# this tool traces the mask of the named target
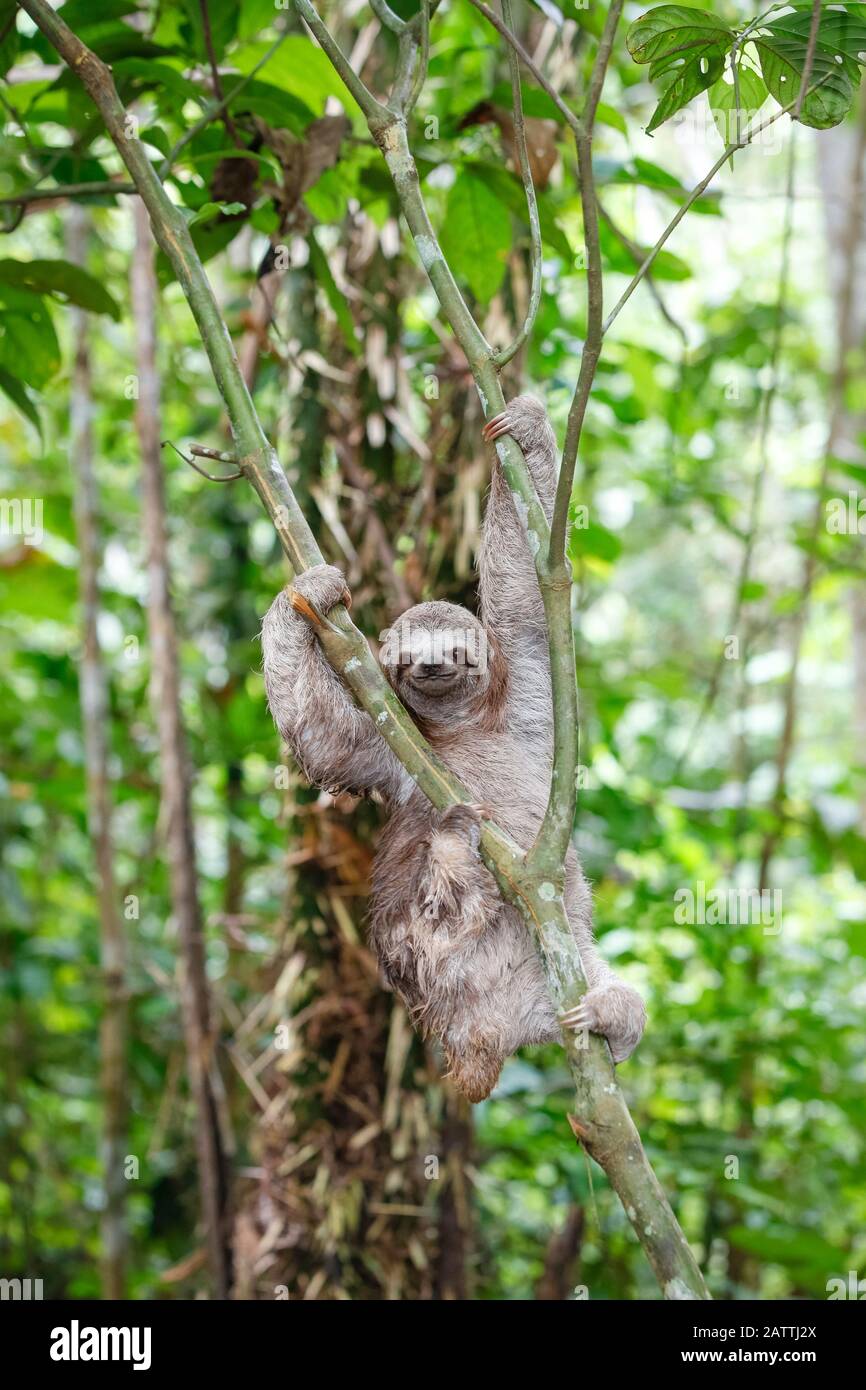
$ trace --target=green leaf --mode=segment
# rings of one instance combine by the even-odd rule
[[[0,35],[4,36],[0,42],[0,76],[4,76],[16,59],[19,47],[19,37],[16,26],[17,0],[0,0]]]
[[[110,21],[100,21],[88,24],[76,30],[79,36],[104,62],[111,64],[126,57],[157,58],[169,54],[171,50],[150,40],[145,36],[122,22]],[[55,51],[41,34],[33,44],[47,58]]]
[[[250,112],[261,117],[276,129],[287,129],[300,136],[315,118],[315,112],[301,99],[269,83],[252,80],[246,84],[237,96],[228,104],[231,111]],[[238,86],[236,79],[231,79],[231,86]]]
[[[92,0],[66,0],[64,7],[64,22],[77,33],[94,24],[94,6]],[[136,11],[136,0],[100,0],[98,8],[99,20],[103,22],[112,19],[120,19]]]
[[[250,222],[255,230],[269,236],[276,232],[279,226],[280,218],[271,201],[269,200],[254,208],[250,216]]]
[[[838,1246],[832,1245],[815,1232],[786,1226],[754,1228],[743,1226],[734,1226],[729,1229],[727,1235],[730,1242],[737,1247],[754,1254],[767,1261],[778,1261],[794,1267],[813,1270],[822,1276],[837,1273],[845,1267],[845,1252]]]
[[[26,362],[29,385],[41,390],[60,367],[60,351],[50,314],[42,297],[27,290],[0,282],[0,365],[14,376]]]
[[[23,382],[14,376],[4,368],[0,368],[0,388],[27,419],[33,424],[37,431],[41,436],[41,423],[36,405],[31,399]]]
[[[207,96],[193,85],[192,87],[188,77],[168,64],[142,58],[132,57],[119,60],[112,65],[113,74],[119,87],[135,82],[136,90],[144,90],[152,87],[165,88],[178,98],[185,100],[192,98],[204,102]]]
[[[474,160],[465,162],[463,167],[486,185],[497,200],[508,208],[515,217],[528,227],[528,217],[525,193],[520,179],[514,174],[503,168],[498,168]],[[574,251],[567,237],[555,219],[556,205],[547,191],[536,192],[542,241],[552,251],[570,264],[574,256]]]
[[[202,205],[190,220],[190,226],[213,221],[222,214],[226,216],[233,216],[247,211],[246,204],[238,202],[227,203],[208,201]]]
[[[642,263],[651,248],[634,243],[634,252],[625,245],[605,222],[600,225],[600,241],[606,265],[611,270],[631,276]],[[655,280],[682,281],[692,277],[692,270],[684,260],[675,254],[664,249],[656,256],[651,273]]]
[[[617,130],[625,136],[628,132],[627,123],[621,113],[615,108],[601,101],[597,106],[596,115],[597,122],[610,126]]]
[[[455,274],[466,282],[477,299],[486,304],[499,288],[502,282],[511,241],[510,214],[485,182],[464,170],[459,174],[448,195],[443,233],[441,239],[443,253]]]
[[[594,520],[587,528],[579,524],[573,524],[570,533],[568,545],[568,554],[573,563],[581,557],[591,556],[609,563],[615,560],[621,552],[622,544],[618,536],[600,523]]]
[[[657,190],[678,204],[688,196],[688,189],[674,176],[657,164],[639,157],[624,161],[602,158],[593,160],[597,186],[611,183],[635,185],[643,185]],[[706,193],[694,203],[692,213],[717,216],[721,214],[719,194]]]
[[[208,61],[212,45],[217,61],[221,60],[227,46],[236,33],[240,6],[233,0],[208,0],[207,9],[197,0],[180,0],[179,7],[185,14],[185,21],[181,25],[181,32],[192,44],[198,57]],[[208,37],[205,36],[204,19],[207,15]]]
[[[712,14],[685,6],[665,5],[648,12],[631,26],[626,37],[627,48],[636,63],[650,64],[650,80],[662,80],[665,92],[645,130],[651,133],[695,97],[718,80],[724,69],[725,56],[733,43],[734,33]]]
[[[326,256],[313,233],[308,240],[311,265],[317,280],[323,291],[336,317],[347,347],[357,356],[362,348],[356,337],[354,323],[344,295],[336,284]]]
[[[106,313],[119,322],[121,315],[120,306],[99,280],[82,268],[64,260],[34,260],[25,262],[7,259],[0,261],[0,284],[18,286],[38,294],[49,294],[63,302],[72,303],[95,313]]]
[[[866,49],[866,5],[852,5],[843,10],[835,9],[822,13],[810,82],[810,90],[804,101],[800,119],[803,124],[820,129],[838,125],[851,107],[854,91],[860,81],[860,70]],[[781,106],[788,106],[799,94],[806,59],[812,11],[803,9],[764,24],[752,40],[758,53],[765,82],[770,93]]]
[[[726,82],[723,77],[708,90],[708,98],[715,124],[726,147],[737,139],[738,129],[736,91],[733,82]],[[765,103],[768,97],[767,89],[759,74],[750,68],[741,67],[738,71],[740,118],[739,133],[746,132],[752,118]]]
[[[817,39],[820,47],[858,63],[864,62],[861,56],[866,50],[866,4],[855,3],[831,9],[825,5],[820,19]],[[773,20],[763,27],[775,34],[801,38],[805,51],[812,22],[812,4],[801,7],[796,11]]]
[[[360,116],[359,109],[323,52],[302,35],[293,35],[286,39],[260,71],[263,80],[298,99],[316,115],[322,115],[328,98],[334,95],[349,115]],[[244,45],[232,53],[230,63],[243,74],[250,72],[267,53],[272,44],[258,42]],[[226,76],[224,84],[228,87],[231,79]]]
[[[554,120],[560,125],[564,124],[564,117],[559,109],[549,96],[538,88],[522,86],[521,91],[523,109],[525,117]],[[510,83],[498,83],[490,95],[490,103],[511,113],[512,107],[512,93]]]

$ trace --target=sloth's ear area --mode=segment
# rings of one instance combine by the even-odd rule
[[[397,624],[379,633],[379,641],[378,660],[389,681],[399,668],[400,660],[400,634],[399,620]]]

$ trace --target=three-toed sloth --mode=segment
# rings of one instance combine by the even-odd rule
[[[546,808],[552,760],[552,707],[545,617],[527,538],[497,460],[485,516],[479,560],[480,620],[463,608],[441,600],[413,606],[388,631],[380,656],[386,676],[432,746],[479,802],[436,812],[326,661],[309,621],[291,603],[291,589],[281,592],[264,619],[262,637],[267,694],[273,717],[311,783],[377,797],[390,813],[380,838],[372,875],[371,938],[385,977],[406,1003],[422,1032],[440,1038],[455,1085],[472,1102],[483,1100],[495,1085],[505,1058],[521,1046],[554,1039],[560,1030],[533,943],[518,910],[501,897],[496,882],[478,855],[481,808],[526,849],[532,844]],[[640,1040],[646,1018],[643,1001],[600,957],[592,937],[590,892],[573,849],[568,853],[565,902],[590,987],[568,1024],[606,1035],[616,1062],[627,1058]],[[540,403],[521,395],[485,428],[488,440],[509,432],[523,450],[539,497],[550,517],[556,485],[555,438]],[[334,566],[316,566],[295,578],[293,590],[324,614],[347,597],[345,579]]]

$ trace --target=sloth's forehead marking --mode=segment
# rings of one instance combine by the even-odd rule
[[[430,629],[416,624],[397,624],[386,636],[384,656],[391,661],[436,662],[450,657],[454,651],[474,651],[478,644],[477,635],[474,631],[461,628]]]

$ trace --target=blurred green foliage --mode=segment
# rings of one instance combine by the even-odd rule
[[[608,338],[581,445],[572,546],[585,769],[577,830],[605,954],[648,997],[650,1027],[621,1078],[651,1159],[718,1296],[824,1297],[827,1278],[863,1268],[866,931],[864,751],[852,733],[856,687],[847,593],[865,577],[858,538],[823,536],[801,662],[800,719],[771,887],[783,894],[781,928],[677,922],[677,890],[757,885],[807,527],[826,434],[826,381],[834,339],[814,163],[823,137],[798,129],[791,290],[777,303],[789,120],[773,142],[740,154],[689,216],[655,269],[666,315],[643,285]],[[76,558],[67,445],[70,329],[62,301],[91,309],[98,467],[104,534],[102,646],[110,677],[118,884],[131,899],[131,1149],[143,1162],[131,1192],[132,1296],[170,1296],[158,1275],[193,1248],[197,1181],[188,1112],[178,1100],[183,1062],[166,866],[161,862],[156,737],[147,704],[148,660],[128,276],[132,226],[121,195],[88,197],[94,228],[87,274],[64,265],[62,205],[3,206],[0,465],[1,496],[43,500],[43,535],[32,545],[6,536],[0,557],[1,1031],[5,1079],[0,1125],[0,1272],[44,1277],[46,1296],[96,1297],[100,1186],[98,1061],[99,951],[78,700]],[[215,117],[172,160],[169,188],[190,217],[236,337],[268,246],[307,244],[318,348],[343,375],[315,389],[349,421],[379,416],[363,447],[402,574],[423,556],[422,591],[472,594],[459,546],[473,540],[461,466],[481,458],[477,438],[460,432],[467,385],[411,245],[396,236],[394,194],[358,111],[296,21],[267,0],[209,0],[210,27],[226,93],[258,65],[285,24],[292,32],[227,107],[241,146]],[[248,1012],[282,907],[285,834],[272,774],[278,751],[259,676],[258,622],[284,576],[275,539],[251,492],[213,489],[166,450],[171,536],[210,977],[228,1019]],[[587,1211],[578,1276],[593,1297],[654,1296],[655,1284],[619,1203],[569,1140],[569,1082],[555,1047],[513,1058],[494,1097],[477,1110],[474,1279],[482,1298],[532,1298],[548,1239],[574,1201]],[[502,104],[508,65],[492,31],[468,4],[452,0],[435,17],[429,79],[412,126],[425,190],[456,275],[501,337],[519,309],[529,230],[501,121],[467,119],[480,103]],[[712,121],[646,133],[659,95],[627,50],[622,26],[595,140],[608,302],[612,304],[684,194],[723,149]],[[62,15],[107,62],[157,164],[170,156],[212,99],[200,5],[66,2]],[[54,55],[24,16],[6,30],[0,53],[21,79],[4,87],[0,195],[122,177],[120,164],[76,80],[44,70]],[[576,376],[584,319],[583,239],[572,154],[559,123],[538,128],[557,161],[541,196],[545,293],[522,373],[562,430]],[[256,399],[324,546],[346,563],[324,496],[343,515],[351,497],[336,481],[333,420],[314,468],[293,458],[285,415],[297,329],[280,308],[258,376]],[[220,444],[221,406],[188,310],[166,271],[160,325],[164,438]],[[740,558],[777,314],[783,330],[763,509],[742,619],[746,658],[725,662],[717,696],[691,742],[723,640]],[[573,99],[588,71],[604,7],[560,6],[566,22],[544,31],[565,97]],[[298,197],[290,162],[336,97],[352,123],[334,161]],[[430,379],[439,417],[455,426],[429,512],[430,478],[416,441],[430,436]],[[230,841],[242,850],[243,950],[222,926]],[[401,384],[400,419],[379,415],[384,324]],[[369,633],[381,627],[384,582],[368,568],[355,610]],[[347,52],[372,16],[325,7]],[[392,35],[379,34],[365,74],[381,90],[393,52]],[[755,16],[751,5],[725,0],[715,9],[736,30]],[[243,197],[224,196],[228,165],[251,164]],[[555,6],[519,7],[536,41]],[[255,1117],[235,1102],[239,1165]],[[526,78],[529,115],[543,121],[552,111]],[[850,406],[863,409],[859,355]],[[866,477],[849,459],[852,488]]]

